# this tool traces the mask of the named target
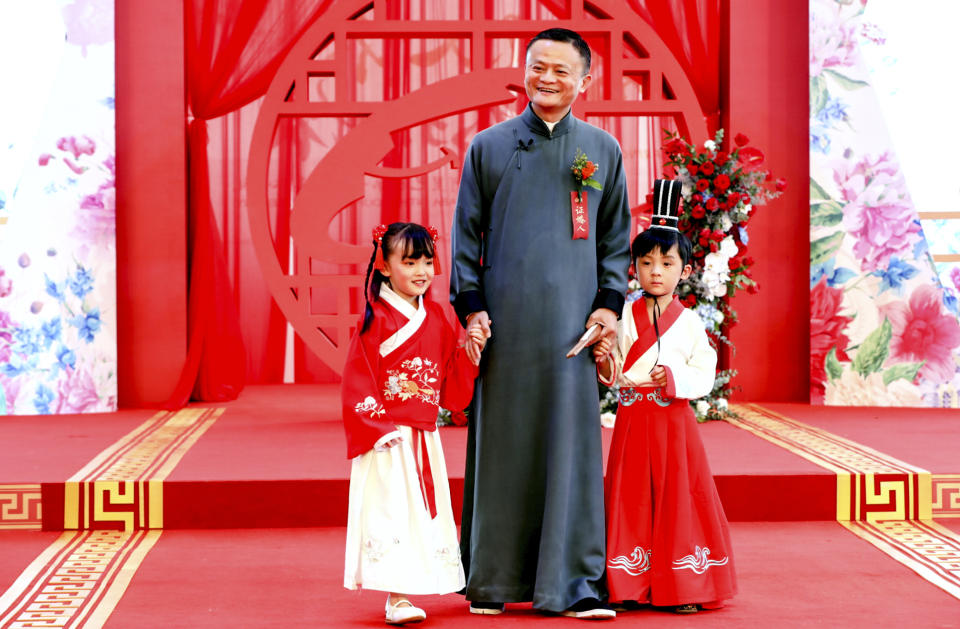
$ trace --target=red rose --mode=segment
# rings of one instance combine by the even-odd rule
[[[708,176],[713,174],[715,171],[715,165],[712,161],[707,161],[700,165],[700,172],[703,174]]]
[[[716,197],[712,197],[706,201],[705,206],[706,210],[713,211],[718,210],[719,203]]]
[[[666,153],[671,154],[678,154],[683,153],[686,149],[685,143],[678,138],[674,138],[665,145],[663,149]]]
[[[691,176],[696,176],[698,171],[698,168],[696,164],[692,162],[691,162],[686,165],[687,172],[688,171]]]
[[[740,194],[736,192],[730,192],[727,197],[727,202],[730,208],[732,208],[736,206],[740,199]]]
[[[694,206],[691,212],[692,217],[699,219],[705,217],[705,211],[703,206],[698,204],[699,205]]]
[[[775,185],[775,189],[780,192],[785,191],[787,187],[787,183],[786,179],[781,177],[777,179]]]
[[[718,252],[718,244],[715,242],[711,242],[710,241],[709,246],[711,252],[714,253]]]
[[[721,193],[725,191],[729,188],[730,184],[730,179],[728,175],[724,174],[720,174],[714,179],[713,184],[715,190]],[[706,180],[699,180],[704,181]],[[699,188],[699,181],[698,185]]]
[[[685,232],[689,231],[690,227],[690,222],[685,218],[683,218],[678,221],[678,228],[681,232]]]
[[[690,294],[685,297],[683,301],[688,307],[692,307],[696,305],[697,299],[694,294]]]
[[[754,259],[750,256],[745,256],[743,259],[743,264],[746,266],[753,266],[754,264]]]
[[[842,306],[843,293],[842,289],[828,287],[825,277],[821,279],[810,292],[810,365],[811,385],[810,394],[812,403],[821,403],[824,398],[826,377],[825,360],[831,349],[835,349],[836,358],[841,361],[850,361],[845,351],[850,341],[844,332],[854,318],[838,314]]]
[[[735,142],[738,147],[743,147],[749,143],[749,138],[742,133],[738,133],[734,139]]]
[[[721,166],[725,164],[729,159],[729,155],[726,151],[721,151],[717,153],[715,160],[716,163]]]
[[[747,286],[747,290],[749,294],[755,294],[759,292],[759,284],[755,282]]]
[[[740,200],[744,205],[748,205],[751,204],[752,199],[749,195],[743,194],[745,195],[741,195]]]
[[[737,269],[741,266],[742,262],[741,258],[737,256],[732,256],[728,261],[728,268],[732,271]]]
[[[725,233],[719,230],[715,230],[711,235],[711,239],[717,242],[719,242],[723,240],[726,235]]]
[[[691,200],[695,203],[700,203],[702,200],[702,195],[698,194],[693,194],[691,198]]]
[[[591,161],[587,161],[582,170],[582,174],[584,179],[588,179],[596,172],[597,168],[596,164]]]
[[[701,192],[705,191],[709,187],[710,183],[707,179],[699,179],[696,184],[696,189]]]

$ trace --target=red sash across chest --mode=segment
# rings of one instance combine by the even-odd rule
[[[646,301],[643,297],[632,302],[632,313],[637,339],[630,348],[624,361],[623,372],[628,371],[639,358],[651,347],[657,342],[657,333],[648,316],[646,308]],[[675,295],[671,302],[658,319],[657,325],[661,336],[677,321],[680,315],[685,309]]]

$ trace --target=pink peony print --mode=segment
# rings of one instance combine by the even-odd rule
[[[10,277],[6,275],[5,270],[0,266],[0,298],[7,297],[12,291],[12,281]]]
[[[839,314],[844,292],[838,288],[830,288],[826,282],[826,278],[822,278],[811,291],[810,358],[810,403],[822,403],[824,399],[826,377],[825,360],[831,349],[836,349],[837,360],[850,361],[845,351],[850,342],[844,331],[853,319]]]
[[[892,327],[889,362],[893,363],[925,361],[919,373],[919,377],[939,384],[951,381],[958,368],[952,351],[960,345],[960,324],[955,316],[942,313],[942,303],[940,289],[930,285],[921,285],[914,290],[907,302],[894,302],[881,308],[881,313],[889,319]]]
[[[834,172],[834,178],[841,191],[841,197],[846,203],[843,210],[843,228],[857,240],[852,251],[861,261],[862,271],[868,272],[887,268],[891,255],[905,256],[920,239],[920,227],[899,166],[893,156],[886,152],[878,157],[866,157],[855,163],[845,161]]]
[[[97,410],[100,402],[93,379],[85,369],[76,369],[66,368],[65,372],[66,376],[59,381],[58,388],[58,396],[52,412],[58,414],[83,413]]]
[[[858,51],[856,39],[857,22],[843,16],[839,10],[823,9],[814,4],[810,14],[809,52],[810,76],[815,77],[821,74],[825,69],[849,67],[855,65],[858,59]]]
[[[67,31],[67,43],[81,46],[81,55],[86,56],[87,46],[107,44],[114,41],[114,0],[75,0],[72,4],[63,7],[62,12]]]
[[[949,271],[949,276],[953,284],[957,291],[960,291],[960,266],[955,266]]]

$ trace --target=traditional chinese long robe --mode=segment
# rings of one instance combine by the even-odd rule
[[[736,580],[728,527],[689,400],[708,395],[714,382],[716,357],[699,318],[675,298],[659,319],[659,344],[642,298],[626,306],[619,325],[618,343],[613,353],[620,399],[606,475],[607,529],[607,577],[611,601],[633,600],[663,606],[697,603],[715,606],[736,593]],[[667,387],[654,387],[649,374],[656,364],[665,366],[668,376]]]
[[[457,343],[457,335],[436,304],[421,300],[417,309],[384,285],[373,307],[375,316],[369,331],[354,338],[342,378],[343,416],[351,465],[351,475],[343,586],[415,594],[449,593],[462,589],[464,580],[443,452],[436,426],[438,406],[460,411],[470,402],[476,370]],[[402,442],[386,449],[384,444],[397,436]]]
[[[462,322],[470,312],[486,310],[492,319],[492,336],[484,351],[469,425],[461,547],[467,578],[467,600],[503,602],[532,601],[537,609],[562,611],[583,598],[603,597],[604,550],[603,477],[598,395],[594,366],[589,350],[569,360],[564,355],[582,334],[589,314],[601,305],[619,313],[623,303],[629,260],[629,208],[620,148],[613,136],[568,114],[551,131],[528,107],[522,115],[482,131],[473,139],[464,163],[452,235],[451,297]],[[603,190],[585,188],[586,237],[575,239],[571,195],[578,187],[570,169],[578,149],[599,167],[595,175]]]

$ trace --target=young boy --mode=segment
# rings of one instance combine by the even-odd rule
[[[717,358],[697,314],[684,308],[674,294],[677,284],[690,275],[692,245],[676,228],[681,182],[658,179],[654,185],[654,214],[651,227],[635,237],[630,253],[644,297],[625,305],[611,357],[597,364],[601,382],[619,385],[619,405],[605,482],[607,525],[607,578],[611,602],[648,603],[672,608],[679,613],[692,613],[701,608],[716,608],[737,592],[728,528],[689,401],[706,395],[712,390]],[[594,355],[600,358],[610,349],[608,340],[595,346]]]

